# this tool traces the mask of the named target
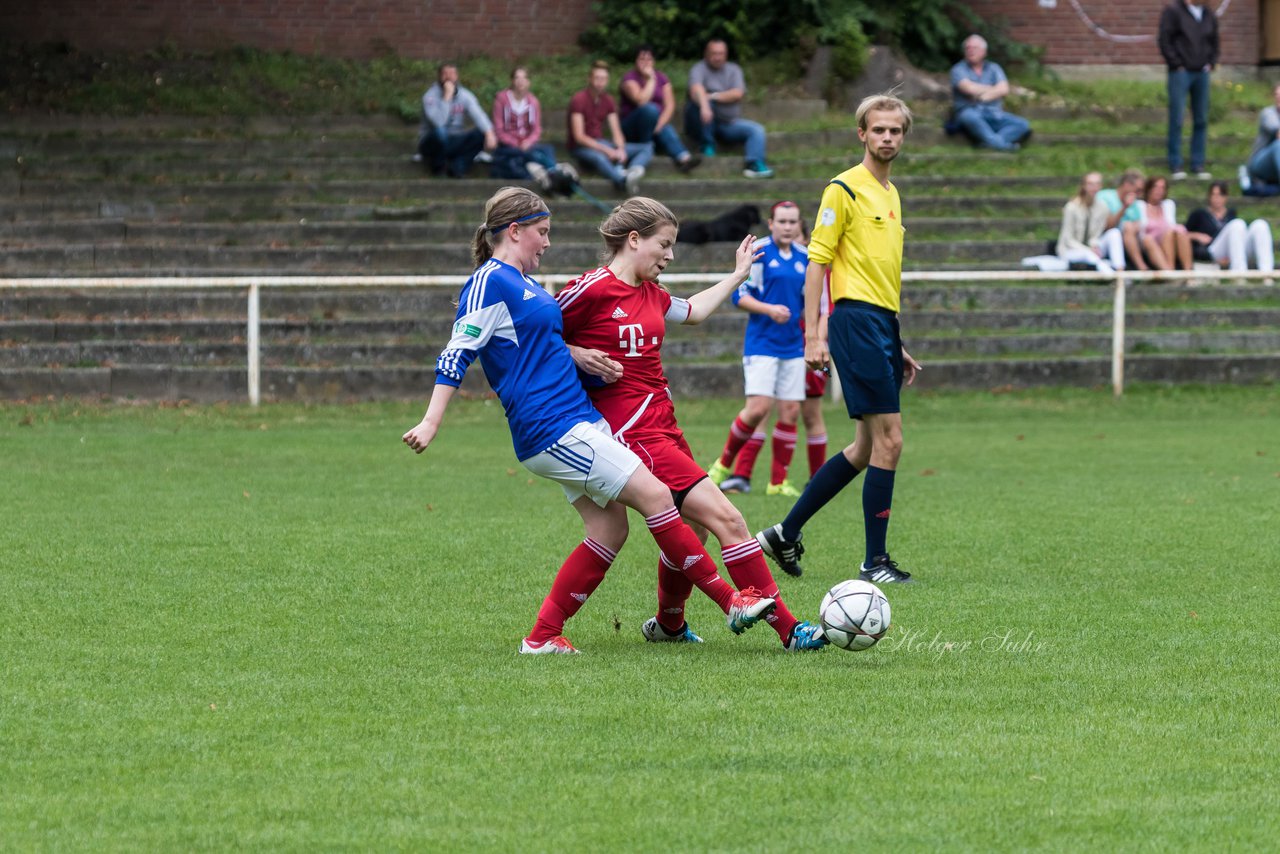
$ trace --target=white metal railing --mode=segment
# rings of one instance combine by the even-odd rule
[[[260,352],[260,296],[262,288],[390,287],[463,286],[468,275],[426,275],[422,276],[234,276],[78,278],[64,277],[0,279],[0,288],[38,289],[244,289],[247,293],[247,391],[251,405],[259,406],[261,369]],[[1235,272],[1215,271],[1101,273],[1090,271],[1050,272],[1012,271],[958,271],[906,272],[902,277],[904,284],[915,282],[990,282],[995,281],[1044,282],[1110,282],[1113,286],[1113,305],[1111,371],[1113,394],[1123,395],[1126,285],[1132,282],[1192,282],[1250,280],[1270,281],[1276,274],[1262,271]],[[720,280],[723,274],[668,274],[661,279],[666,284],[710,284]],[[562,285],[577,275],[550,274],[537,277],[545,285]]]

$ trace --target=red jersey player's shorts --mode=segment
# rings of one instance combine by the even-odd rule
[[[604,412],[615,432],[615,437],[639,457],[644,465],[665,485],[676,492],[687,490],[707,475],[705,470],[697,463],[689,446],[675,419],[674,406],[667,395],[655,395],[644,409],[624,423],[615,423],[613,413]]]
[[[828,375],[820,370],[807,370],[805,377],[805,394],[806,398],[819,398],[824,397],[828,379]]]

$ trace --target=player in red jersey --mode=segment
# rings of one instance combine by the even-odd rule
[[[667,322],[694,324],[702,322],[748,277],[755,255],[750,234],[737,246],[735,271],[718,283],[686,299],[674,297],[656,281],[674,257],[678,220],[664,204],[644,197],[633,197],[615,208],[599,228],[606,246],[605,265],[580,276],[557,294],[564,318],[564,336],[581,370],[603,380],[589,385],[587,392],[617,438],[633,450],[673,494],[684,518],[706,529],[720,541],[724,566],[739,589],[755,588],[776,601],[776,610],[767,618],[788,650],[819,649],[827,643],[820,626],[798,621],[783,603],[762,551],[738,510],[710,480],[695,460],[678,424],[660,356]],[[658,569],[658,614],[643,625],[643,632],[649,641],[680,640],[685,625],[684,608],[692,587],[663,554]]]

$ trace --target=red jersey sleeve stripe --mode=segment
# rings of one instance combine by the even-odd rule
[[[555,296],[563,309],[580,297],[592,284],[608,274],[608,270],[604,268],[599,268],[585,274],[575,281],[570,283]]]

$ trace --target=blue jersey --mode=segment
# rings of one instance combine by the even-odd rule
[[[754,249],[763,256],[753,264],[750,277],[731,296],[736,306],[743,295],[748,295],[764,303],[786,305],[791,311],[790,321],[780,325],[765,314],[750,313],[747,323],[743,352],[744,356],[760,355],[786,359],[804,357],[804,338],[801,326],[804,308],[804,284],[808,259],[807,248],[792,242],[786,255],[774,244],[772,237],[766,237],[756,242]]]
[[[509,265],[492,258],[476,270],[462,288],[452,337],[436,362],[437,383],[458,387],[468,367],[478,355],[487,378],[504,407],[517,458],[523,461],[547,449],[575,424],[601,420],[579,381],[576,369],[563,338],[563,322],[559,303],[538,284]]]

